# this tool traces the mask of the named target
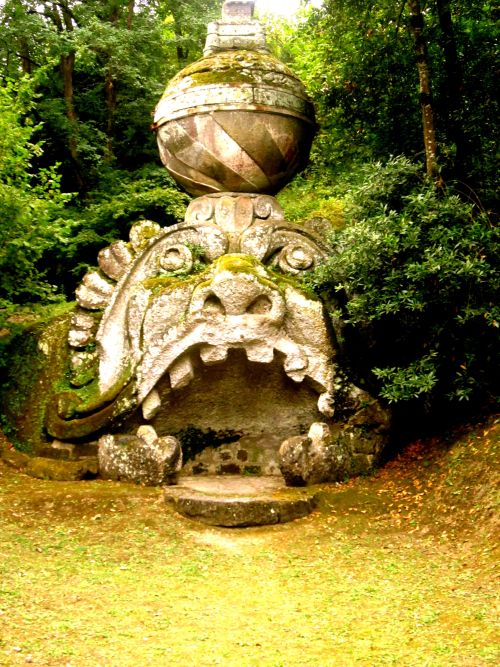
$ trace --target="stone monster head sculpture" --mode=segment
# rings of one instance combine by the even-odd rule
[[[325,241],[313,226],[288,224],[277,201],[266,193],[278,190],[306,162],[314,130],[314,112],[301,84],[285,66],[269,56],[260,24],[253,19],[253,2],[225,2],[222,21],[210,25],[205,57],[176,76],[160,102],[155,115],[161,156],[168,170],[185,189],[198,196],[188,207],[184,222],[166,229],[146,220],[132,227],[129,242],[118,241],[99,253],[99,270],[87,274],[77,292],[78,305],[69,334],[71,388],[52,397],[45,424],[49,434],[61,440],[86,441],[102,436],[99,447],[103,467],[107,452],[112,452],[109,476],[144,480],[137,471],[148,459],[163,457],[165,474],[157,476],[157,483],[165,482],[181,468],[180,438],[187,472],[247,472],[278,475],[280,469],[290,485],[325,481],[370,468],[383,448],[387,417],[372,398],[349,383],[339,369],[330,324],[321,301],[306,289],[301,279],[326,256]],[[118,473],[111,470],[119,458]]]
[[[347,382],[335,362],[335,347],[324,305],[304,288],[300,279],[324,257],[326,250],[321,238],[307,228],[287,223],[277,202],[267,195],[223,194],[197,198],[188,208],[185,221],[165,230],[147,220],[132,227],[129,243],[118,241],[99,253],[99,270],[88,274],[76,293],[79,306],[73,317],[69,337],[72,390],[55,395],[48,411],[47,430],[60,440],[91,440],[104,431],[125,434],[127,443],[137,450],[132,434],[149,437],[153,443],[174,435],[181,438],[195,429],[210,438],[228,458],[225,465],[210,448],[210,456],[200,451],[184,464],[189,472],[260,472],[273,475],[291,468],[289,477],[299,483],[331,479],[350,472],[369,469],[380,451],[385,417],[373,399]],[[317,448],[335,452],[336,459],[304,469],[304,444],[315,443]],[[294,460],[286,468],[285,453]]]
[[[282,210],[273,198],[263,195],[220,194],[197,198],[188,208],[184,222],[165,230],[147,220],[133,227],[128,244],[119,240],[99,254],[99,270],[88,274],[77,291],[78,309],[73,318],[68,340],[73,352],[71,358],[73,391],[59,394],[53,404],[48,424],[51,435],[62,438],[88,436],[140,405],[145,420],[152,418],[162,405],[156,385],[168,374],[169,390],[183,389],[194,378],[194,354],[207,366],[226,362],[230,350],[242,350],[250,362],[270,364],[276,355],[282,360],[284,373],[295,382],[308,381],[318,394],[317,408],[327,418],[333,417],[333,352],[330,333],[321,302],[302,289],[297,279],[315,266],[326,253],[322,240],[312,232],[285,221]]]

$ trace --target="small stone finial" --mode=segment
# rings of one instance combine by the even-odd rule
[[[222,8],[222,16],[223,20],[251,20],[253,17],[255,4],[255,0],[226,0]]]
[[[218,53],[237,50],[255,51],[261,53],[269,53],[264,29],[260,22],[254,18],[254,12],[255,4],[254,0],[225,0],[222,9],[222,16],[220,20],[209,23],[206,42],[203,56],[208,57]]]

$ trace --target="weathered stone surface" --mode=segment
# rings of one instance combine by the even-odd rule
[[[255,2],[254,0],[226,0],[223,5],[222,12],[222,16],[224,20],[231,19],[247,20],[252,18],[254,10]]]
[[[96,459],[97,455],[97,443],[80,444],[76,444],[54,440],[51,444],[41,448],[39,452],[40,456],[46,458],[61,460],[75,461],[90,457]]]
[[[182,515],[207,524],[229,527],[242,527],[282,523],[306,516],[317,506],[317,493],[303,489],[285,489],[282,482],[275,478],[226,478],[222,480],[215,478],[180,478],[180,486],[167,488],[164,495],[165,501]]]
[[[206,457],[197,452],[189,461],[191,472],[220,473],[224,465],[269,474],[278,472],[278,444],[296,434],[306,432],[312,423],[326,420],[335,433],[336,441],[351,453],[353,472],[368,470],[376,460],[387,438],[386,418],[377,403],[344,380],[335,364],[335,350],[322,303],[300,289],[295,278],[314,268],[327,253],[319,238],[285,221],[277,201],[266,195],[225,194],[202,197],[189,205],[185,222],[163,231],[144,220],[131,231],[134,258],[115,288],[101,320],[92,351],[84,349],[73,352],[75,370],[98,354],[98,378],[81,392],[61,394],[57,402],[57,415],[48,420],[48,431],[61,438],[68,422],[68,440],[92,432],[120,414],[142,406],[142,416],[162,435],[181,432],[188,426],[217,433],[221,443],[225,431],[238,432],[238,438],[251,438],[266,456],[243,463],[233,457],[225,463],[207,444]],[[126,423],[124,433],[136,431],[142,420]],[[276,425],[275,413],[280,413],[280,425]]]
[[[204,55],[208,56],[223,51],[235,49],[253,50],[266,53],[268,52],[265,34],[262,26],[259,21],[253,19],[254,8],[255,2],[248,0],[232,0],[224,3],[222,10],[222,20],[209,23],[207,33]]]
[[[324,423],[312,423],[307,436],[297,436],[284,441],[280,449],[280,465],[283,476],[287,485],[292,486],[301,486],[342,480],[349,471],[350,463],[349,452],[343,439],[333,436],[328,425]]]
[[[84,347],[94,339],[98,324],[97,319],[89,313],[83,310],[78,310],[73,314],[71,321],[71,328],[68,335],[68,342],[71,347],[78,348]]]
[[[159,411],[161,407],[161,399],[159,394],[157,390],[153,389],[145,398],[142,404],[142,411],[144,419],[149,420],[153,419]]]
[[[106,248],[100,251],[98,255],[98,260],[99,266],[105,275],[114,280],[117,281],[125,274],[133,259],[132,253],[130,249],[124,241],[116,241]]]
[[[15,433],[15,442],[20,444],[24,452],[32,456],[37,454],[52,438],[47,439],[43,425],[47,403],[54,394],[54,386],[67,378],[69,349],[65,346],[72,315],[72,308],[68,305],[66,313],[57,315],[52,321],[34,325],[31,329],[25,329],[13,338],[5,352],[9,358],[9,365],[4,370],[5,374],[3,390],[0,399],[0,409],[6,426]]]
[[[30,460],[30,458],[26,453],[20,452],[13,448],[9,447],[5,447],[0,450],[0,455],[4,463],[10,467],[18,470],[22,470],[26,468]]]
[[[169,436],[158,438],[152,427],[146,426],[139,430],[138,435],[107,435],[100,438],[99,443],[99,469],[102,477],[118,481],[126,481],[151,486],[174,483],[177,475],[182,465],[182,455],[180,445],[176,438]]]
[[[113,291],[113,285],[104,278],[104,276],[97,272],[92,272],[85,275],[81,285],[77,288],[76,293],[78,304],[85,309],[94,310],[102,308],[108,305]]]
[[[311,425],[308,435],[311,442],[308,452],[307,471],[307,484],[315,484],[332,481],[339,481],[344,479],[349,469],[349,456],[348,451],[343,442],[331,434],[330,429],[326,423],[315,423]]]
[[[294,436],[284,441],[281,446],[279,451],[280,463],[280,469],[287,486],[303,486],[307,484],[307,464],[308,450],[311,444],[310,439],[304,435]]]
[[[253,20],[253,2],[230,0],[224,4],[222,20],[211,25],[207,42],[208,56],[175,76],[157,108],[155,118],[162,159],[177,181],[193,194],[208,193],[190,204],[184,222],[165,229],[146,219],[133,226],[128,241],[118,241],[99,253],[99,270],[87,274],[76,295],[80,306],[68,338],[71,348],[69,386],[51,398],[44,425],[52,437],[74,441],[121,429],[123,434],[102,437],[98,451],[104,476],[150,484],[168,483],[180,466],[179,447],[169,436],[178,435],[188,459],[187,468],[194,473],[276,474],[279,466],[278,445],[285,439],[283,467],[289,483],[313,483],[341,478],[346,472],[367,470],[379,456],[387,434],[384,411],[342,377],[336,363],[336,347],[323,303],[304,288],[301,279],[327,256],[324,219],[302,226],[287,223],[278,202],[266,193],[275,193],[305,163],[315,127],[314,112],[302,85],[289,69],[266,52],[265,40],[258,22]],[[189,441],[189,431],[211,435],[195,447]]]
[[[339,441],[350,454],[349,474],[365,473],[370,471],[377,463],[383,450],[388,443],[391,427],[391,416],[389,411],[383,408],[379,402],[366,392],[351,384],[344,385],[344,394],[339,393],[343,401],[339,409],[339,417],[342,423],[337,436]]]
[[[70,382],[75,387],[82,387],[88,384],[98,376],[98,366],[99,360],[97,351],[93,350],[90,352],[80,350],[73,353],[70,358]]]

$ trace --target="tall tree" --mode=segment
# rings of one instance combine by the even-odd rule
[[[165,27],[165,37],[173,48],[176,56],[176,69],[182,68],[200,56],[206,36],[206,29],[208,21],[219,18],[223,0],[158,0],[158,10],[164,19]]]
[[[60,67],[63,83],[63,94],[68,124],[68,144],[70,156],[73,163],[78,189],[82,191],[87,188],[79,156],[78,135],[78,117],[75,105],[74,88],[73,84],[76,53],[76,47],[73,34],[76,25],[76,21],[69,0],[60,0],[56,2],[45,2],[40,5],[44,16],[54,23],[60,38],[60,44],[64,45],[60,52]]]
[[[426,161],[426,170],[429,177],[440,179],[437,162],[437,144],[430,71],[427,45],[424,34],[424,20],[421,8],[420,0],[408,0],[411,17],[410,24],[414,42],[420,86],[420,104],[422,116],[423,133]]]

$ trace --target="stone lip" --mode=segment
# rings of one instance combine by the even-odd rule
[[[188,477],[180,477],[178,486],[166,488],[164,494],[165,502],[173,507],[179,514],[206,524],[227,527],[245,527],[283,523],[307,516],[318,504],[318,492],[309,488],[291,489],[286,487],[281,477],[244,477],[238,476]]]

